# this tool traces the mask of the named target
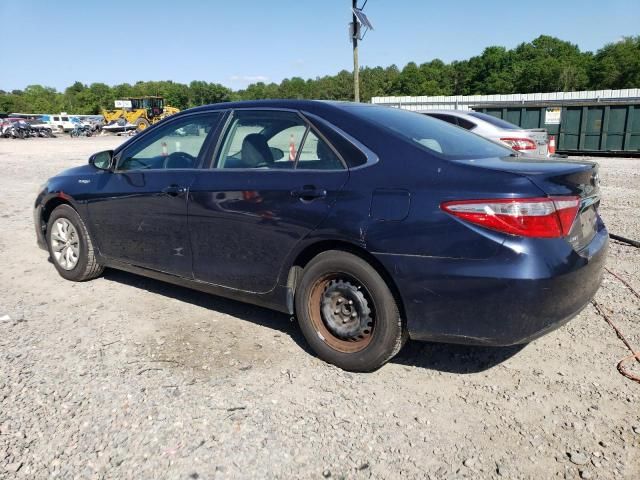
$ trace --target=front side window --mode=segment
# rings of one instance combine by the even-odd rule
[[[148,169],[172,169],[197,168],[200,154],[207,136],[216,126],[220,117],[220,113],[210,113],[201,115],[189,116],[171,122],[157,129],[151,130],[141,139],[123,152],[118,165],[118,170],[122,171]]]
[[[218,169],[344,169],[340,160],[326,142],[320,139],[300,116],[292,112],[276,111],[236,111],[214,165]]]

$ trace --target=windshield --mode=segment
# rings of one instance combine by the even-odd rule
[[[497,157],[507,156],[514,152],[510,149],[500,146],[473,133],[434,118],[417,113],[390,107],[366,106],[352,106],[350,110],[357,116],[391,130],[414,143],[443,158],[453,160],[460,160],[476,158]]]
[[[469,115],[478,118],[487,122],[494,126],[507,130],[521,130],[521,127],[501,119],[488,114],[477,112],[470,112]]]

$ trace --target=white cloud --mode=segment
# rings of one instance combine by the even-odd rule
[[[233,75],[228,79],[232,82],[248,83],[265,82],[269,82],[269,77],[261,75]]]

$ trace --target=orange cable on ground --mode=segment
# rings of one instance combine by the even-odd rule
[[[640,363],[640,351],[635,351],[633,347],[619,329],[604,311],[597,301],[593,300],[591,301],[599,315],[603,317],[614,330],[619,338],[622,340],[626,347],[630,350],[632,354],[624,358],[618,362],[617,367],[618,371],[624,376],[636,382],[640,383],[640,377],[631,373],[625,369],[624,364],[630,360],[635,359]],[[628,288],[636,297],[640,299],[640,294],[627,282],[617,274],[605,266],[605,270],[610,274],[616,278]]]

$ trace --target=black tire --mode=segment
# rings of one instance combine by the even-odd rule
[[[136,129],[137,132],[141,132],[146,130],[150,125],[149,121],[143,118],[138,118],[135,123]]]
[[[95,254],[94,246],[84,223],[76,211],[68,205],[60,205],[54,209],[48,221],[46,239],[51,260],[59,274],[65,279],[78,282],[92,279],[97,277],[103,273],[104,266],[100,264]],[[77,262],[73,268],[69,269],[64,269],[55,257],[52,239],[53,229],[59,219],[64,219],[72,225],[77,233],[79,252],[77,256]]]
[[[298,322],[307,341],[320,358],[345,370],[360,372],[368,372],[378,369],[398,353],[406,341],[407,334],[394,297],[385,281],[371,265],[361,258],[348,252],[332,250],[321,253],[311,260],[302,273],[302,277],[295,293],[295,303]],[[347,308],[357,309],[356,329],[361,335],[342,337],[335,335],[325,320],[326,316],[322,306],[328,297],[328,289],[338,286],[348,285],[346,299],[351,292],[358,296],[355,306],[351,300]],[[362,298],[366,299],[365,308],[367,312],[365,318],[369,327],[363,327],[362,313],[359,304]],[[339,293],[338,304],[345,300]],[[350,322],[348,314],[343,323]]]

